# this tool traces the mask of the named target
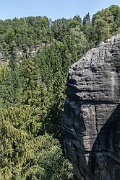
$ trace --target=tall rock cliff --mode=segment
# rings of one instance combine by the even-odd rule
[[[79,180],[116,180],[120,179],[120,35],[117,35],[106,41],[106,43],[101,43],[97,48],[93,48],[82,57],[79,61],[72,65],[69,71],[67,85],[67,97],[65,102],[64,113],[62,121],[62,135],[64,144],[65,154],[68,159],[72,162],[73,166],[74,179]]]

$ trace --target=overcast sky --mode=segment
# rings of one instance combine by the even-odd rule
[[[71,18],[75,16],[76,15],[80,15],[81,19],[82,18],[89,12],[91,16],[102,9],[109,7],[109,6],[114,4],[120,6],[120,0],[1,0],[0,3],[0,19],[4,20],[7,19],[12,19],[16,17],[18,18],[22,17],[35,16],[47,16],[47,17],[52,19],[53,20],[58,19],[63,17],[66,18]]]

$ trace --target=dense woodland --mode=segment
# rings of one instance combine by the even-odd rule
[[[68,70],[71,64],[77,61],[87,51],[101,42],[109,38],[113,35],[120,33],[120,7],[113,5],[106,9],[99,11],[92,18],[88,12],[82,20],[78,14],[69,20],[64,18],[53,21],[45,17],[33,17],[15,18],[12,20],[8,19],[4,21],[0,19],[0,55],[1,59],[0,72],[0,180],[65,180],[72,179],[72,165],[65,159],[62,147],[61,133],[60,129],[65,97],[65,90]]]

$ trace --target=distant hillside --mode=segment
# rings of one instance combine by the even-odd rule
[[[46,17],[37,16],[37,17],[15,18],[12,20],[8,19],[4,21],[0,20],[0,57],[1,63],[5,62],[11,58],[15,58],[16,60],[20,60],[24,56],[35,55],[43,50],[47,46],[49,46],[55,43],[60,42],[64,45],[71,55],[74,52],[77,57],[81,57],[83,53],[100,42],[100,41],[104,41],[109,38],[113,35],[120,33],[120,9],[117,5],[113,5],[108,8],[98,12],[91,18],[90,17],[89,13],[84,16],[83,21],[79,16],[75,16],[71,19],[60,19],[52,21]]]

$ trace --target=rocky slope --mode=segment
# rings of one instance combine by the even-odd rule
[[[84,57],[70,67],[67,84],[67,96],[65,104],[64,113],[62,123],[62,133],[64,145],[65,153],[66,157],[73,163],[74,168],[73,171],[75,180],[116,180],[120,179],[120,59],[120,39],[120,35],[117,35],[106,41],[105,43],[103,42],[96,48],[92,49],[83,56]]]

